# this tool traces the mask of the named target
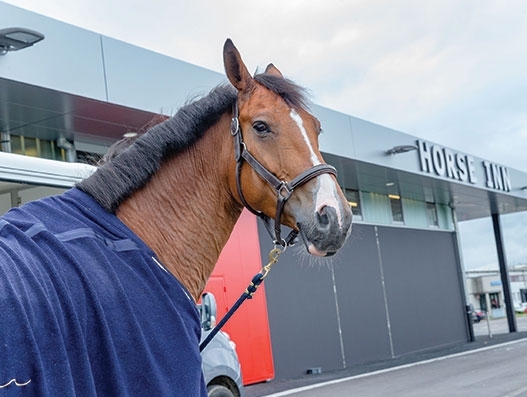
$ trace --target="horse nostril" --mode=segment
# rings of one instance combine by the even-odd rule
[[[324,206],[318,211],[317,212],[317,220],[319,225],[324,228],[328,227],[330,221],[329,217],[327,213],[326,206]]]

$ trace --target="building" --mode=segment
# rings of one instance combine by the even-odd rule
[[[489,312],[493,318],[505,316],[504,305],[504,294],[500,272],[497,265],[487,268],[483,268],[471,270],[466,272],[467,280],[467,295],[471,304],[477,309]],[[524,307],[521,305],[527,305],[527,265],[519,265],[509,268],[510,293],[514,307]]]
[[[331,371],[375,361],[388,360],[414,352],[469,341],[472,334],[466,311],[468,301],[457,232],[457,222],[489,216],[493,218],[503,290],[503,303],[512,303],[500,223],[500,215],[527,210],[526,173],[317,105],[312,110],[325,127],[320,144],[326,160],[338,169],[338,179],[350,202],[355,216],[354,230],[349,242],[335,258],[320,264],[291,250],[283,254],[266,281],[257,316],[264,321],[262,334],[233,325],[228,330],[242,352],[242,367],[247,368],[261,359],[247,346],[264,345],[264,368],[258,367],[249,376],[244,372],[246,382],[302,376],[309,370]],[[32,47],[0,56],[0,128],[3,151],[64,161],[84,161],[104,153],[110,145],[124,134],[139,130],[159,113],[170,113],[196,94],[205,92],[226,78],[220,74],[36,14],[1,2],[2,27],[23,26],[43,33],[46,38]],[[234,279],[232,265],[249,274],[266,261],[270,241],[263,227],[252,217],[244,217],[234,242],[225,249],[225,256],[237,258],[235,266],[223,257],[211,281],[214,289],[226,292],[218,298],[221,306],[230,306],[244,281]],[[9,206],[23,202],[24,189],[6,184],[4,179],[1,192],[9,192]],[[251,269],[246,269],[239,247],[249,252],[252,259]],[[516,329],[513,310],[507,313],[511,332]],[[251,308],[244,309],[244,318],[251,318]]]

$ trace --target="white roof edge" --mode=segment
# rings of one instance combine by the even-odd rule
[[[2,152],[0,152],[0,180],[14,182],[43,185],[68,188],[74,185],[90,175],[95,171],[96,167],[90,165],[78,163],[71,163],[32,157]]]

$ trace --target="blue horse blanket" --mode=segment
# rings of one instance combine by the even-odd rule
[[[107,212],[88,195],[75,188],[62,194],[32,202],[11,210],[0,219],[0,395],[73,396],[206,396],[206,391],[201,370],[201,357],[198,348],[201,330],[198,312],[188,293],[175,277],[166,271],[154,254],[135,234],[114,215]]]

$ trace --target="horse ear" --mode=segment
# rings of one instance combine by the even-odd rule
[[[283,76],[279,69],[275,67],[271,62],[266,68],[265,71],[266,74],[270,74],[275,76],[283,78]]]
[[[233,43],[231,39],[227,39],[224,45],[223,52],[224,64],[227,77],[234,87],[241,91],[246,91],[251,85],[253,80],[243,61],[239,52]]]

